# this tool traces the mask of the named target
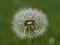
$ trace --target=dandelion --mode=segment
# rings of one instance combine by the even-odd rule
[[[21,10],[20,10],[15,14],[13,18],[13,23],[12,21],[13,25],[12,28],[13,26],[13,30],[16,34],[18,36],[22,39],[27,38],[37,38],[39,36],[43,35],[43,33],[47,30],[48,24],[48,20],[46,14],[44,13],[40,10],[40,11],[36,9],[28,8],[29,9],[25,8]]]

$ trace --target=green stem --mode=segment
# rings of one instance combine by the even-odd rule
[[[29,30],[29,34],[32,36],[34,34],[32,34],[29,26],[28,25]],[[33,38],[30,38],[31,44],[29,45],[33,45]],[[24,33],[26,33],[27,27],[27,25],[24,30]]]
[[[30,38],[31,42],[31,45],[33,45],[33,38]],[[31,31],[29,26],[29,34],[32,36],[33,35],[30,31]]]
[[[31,45],[33,45],[33,39],[31,37]]]

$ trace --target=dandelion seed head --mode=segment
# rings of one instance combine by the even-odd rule
[[[42,35],[47,29],[48,25],[48,20],[46,14],[44,14],[40,9],[40,11],[36,9],[28,8],[29,9],[25,8],[21,10],[20,10],[15,14],[13,18],[13,23],[12,21],[13,25],[12,28],[13,26],[13,30],[16,34],[18,36],[22,39],[27,38],[35,38]],[[36,28],[34,31],[33,33],[32,31],[33,35],[31,35],[27,33],[25,35],[24,30],[25,29],[24,22],[27,20],[34,20],[36,24],[35,26]],[[33,22],[28,22],[28,24],[31,24]]]

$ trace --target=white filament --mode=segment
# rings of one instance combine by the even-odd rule
[[[12,28],[13,26],[13,30],[16,34],[18,36],[22,39],[27,38],[35,38],[42,35],[47,29],[48,24],[48,20],[46,16],[46,14],[44,14],[40,9],[40,11],[36,9],[28,8],[29,9],[25,8],[21,10],[20,10],[15,14],[13,18],[13,23],[12,21],[13,25]],[[31,35],[26,33],[25,35],[24,31],[25,29],[24,22],[27,20],[31,20],[29,19],[34,20],[35,20],[36,24],[35,28],[36,26],[36,30],[34,30],[34,32],[32,36]]]

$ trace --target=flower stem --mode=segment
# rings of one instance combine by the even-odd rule
[[[33,45],[33,38],[30,38],[31,44],[32,45]],[[29,34],[32,36],[33,35],[30,31],[31,31],[29,26]]]
[[[31,45],[33,45],[33,39],[31,37]]]

